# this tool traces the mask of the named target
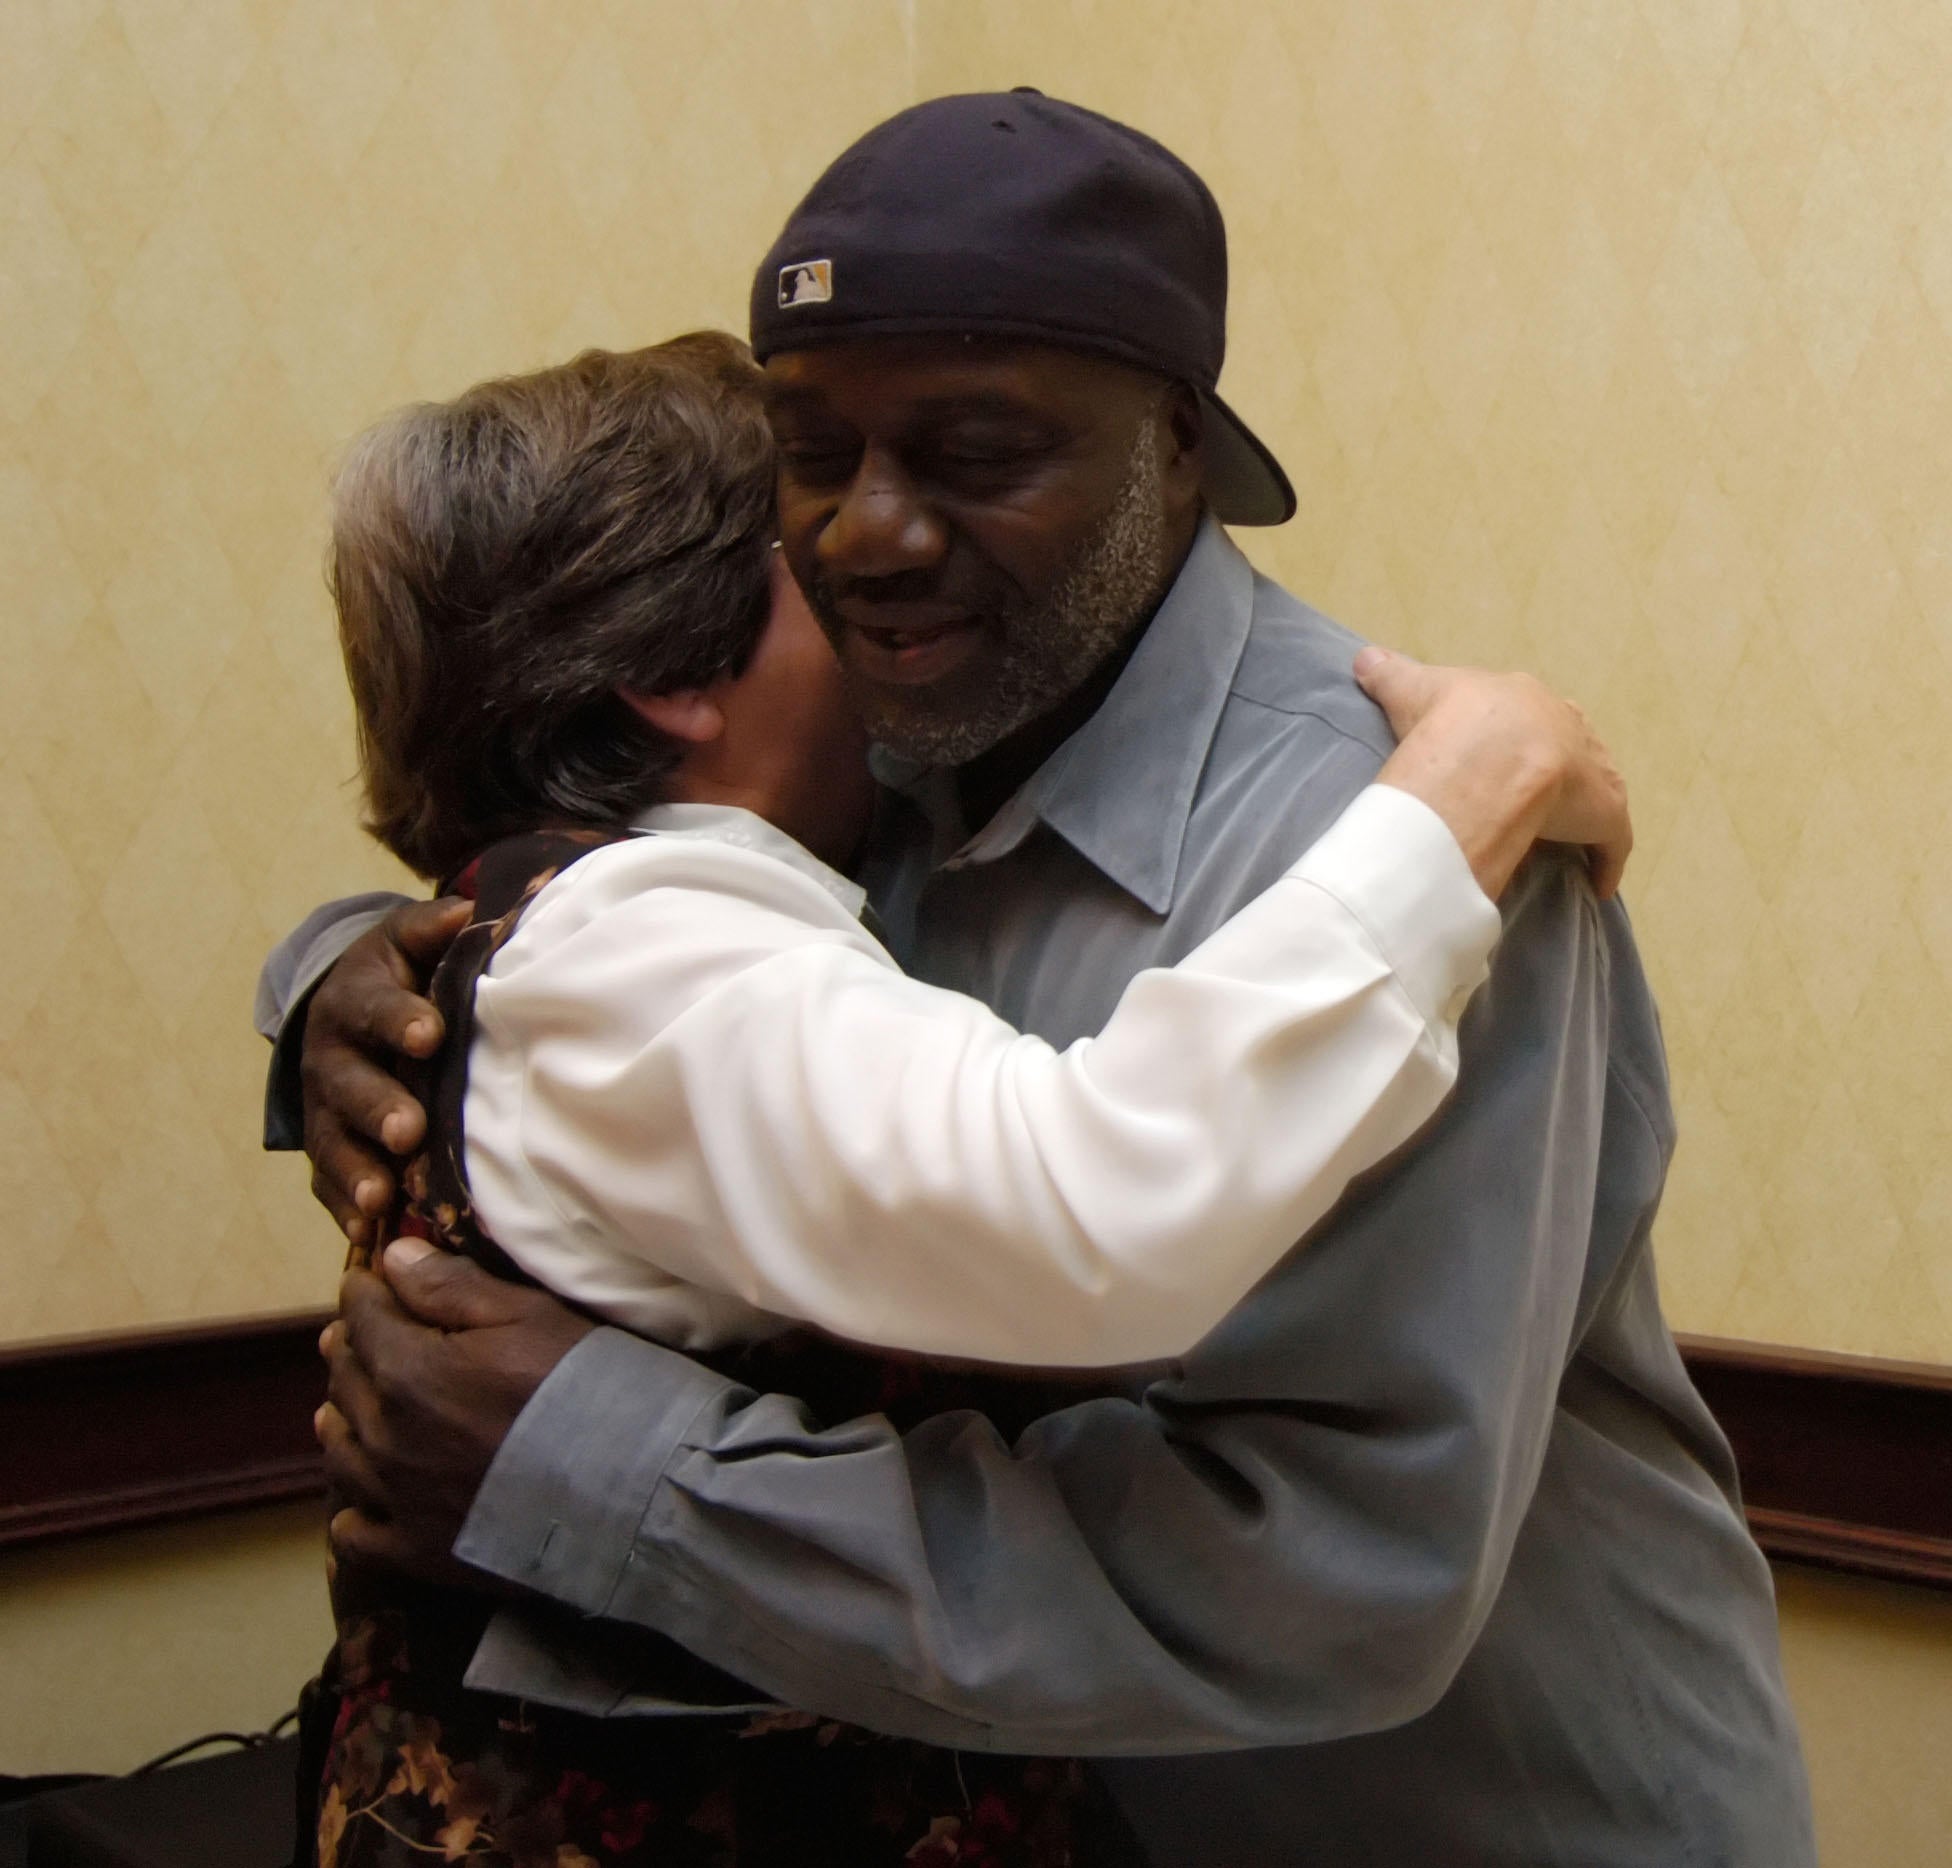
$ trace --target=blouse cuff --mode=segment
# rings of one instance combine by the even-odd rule
[[[1334,897],[1367,931],[1428,1025],[1455,1025],[1471,994],[1487,975],[1490,956],[1503,927],[1498,909],[1480,887],[1458,843],[1441,818],[1424,802],[1393,786],[1374,783],[1365,789],[1290,871],[1292,878],[1309,882]]]

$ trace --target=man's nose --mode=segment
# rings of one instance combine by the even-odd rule
[[[821,568],[839,578],[878,578],[933,567],[941,560],[948,536],[942,521],[893,457],[877,449],[867,449],[817,542]]]

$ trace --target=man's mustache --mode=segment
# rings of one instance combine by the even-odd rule
[[[944,600],[946,579],[936,570],[915,570],[871,577],[855,576],[837,579],[817,575],[803,586],[806,597],[817,608],[825,605],[830,608],[845,603],[882,604],[896,603],[909,604],[932,603]]]

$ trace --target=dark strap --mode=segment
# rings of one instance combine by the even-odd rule
[[[466,1173],[464,1113],[478,986],[494,957],[513,934],[528,906],[549,882],[596,849],[625,839],[628,833],[557,828],[504,838],[473,860],[445,888],[474,900],[476,910],[437,968],[428,992],[443,1017],[446,1036],[441,1051],[418,1072],[415,1087],[428,1118],[427,1144],[403,1175],[405,1204],[395,1228],[466,1254],[501,1276],[531,1282],[482,1227],[473,1209]]]

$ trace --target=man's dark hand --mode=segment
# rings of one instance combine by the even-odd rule
[[[343,1554],[441,1581],[466,1574],[451,1556],[452,1547],[497,1449],[527,1401],[568,1351],[596,1326],[545,1292],[497,1279],[466,1260],[411,1239],[389,1246],[381,1275],[354,1270],[341,1286],[341,1314],[320,1341],[330,1369],[328,1401],[315,1419],[329,1480],[347,1505],[332,1521],[332,1543]]]
[[[372,1220],[385,1211],[394,1196],[394,1157],[404,1157],[418,1147],[425,1132],[425,1112],[395,1076],[403,1058],[425,1058],[438,1049],[443,1035],[441,1017],[421,989],[469,915],[469,903],[458,898],[401,906],[352,944],[320,983],[309,1002],[301,1053],[305,1151],[312,1163],[312,1189],[355,1245],[366,1241]]]

